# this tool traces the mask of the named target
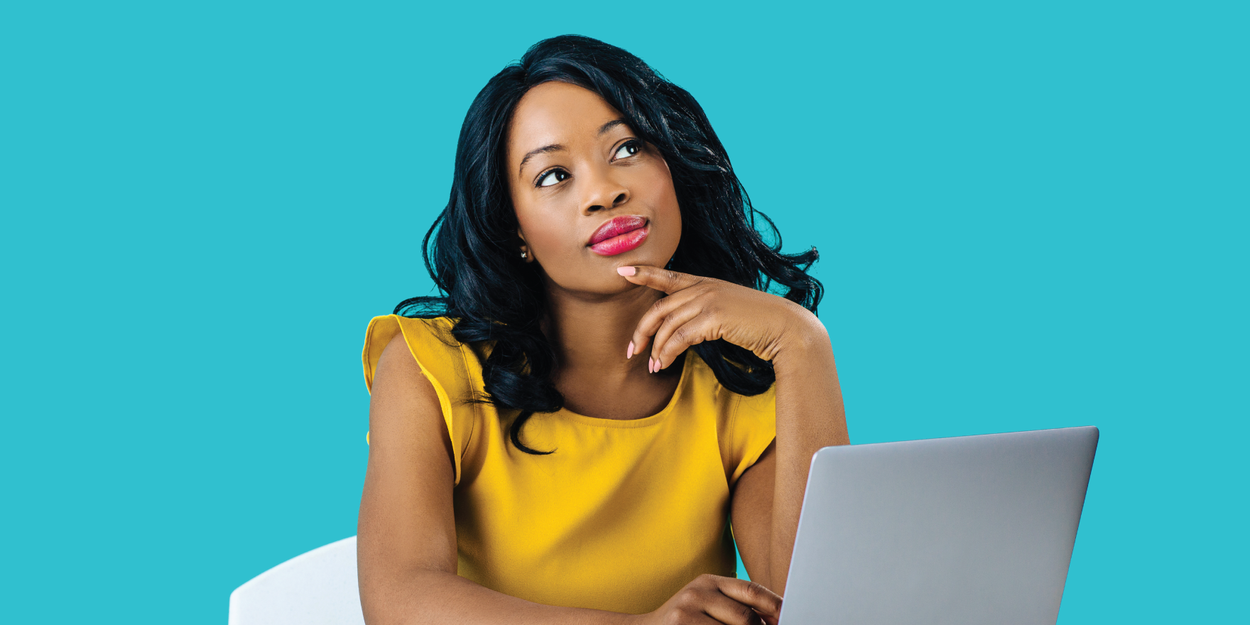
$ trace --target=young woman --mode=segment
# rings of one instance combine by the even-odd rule
[[[702,109],[691,96],[621,49],[585,37],[564,36],[542,41],[489,81],[472,104],[461,129],[450,201],[424,239],[425,262],[444,297],[413,298],[370,323],[363,356],[370,393],[370,453],[359,519],[358,556],[362,607],[369,623],[776,623],[812,454],[822,447],[849,442],[829,336],[815,314],[822,286],[806,273],[817,252],[787,256],[765,242],[754,226],[754,211]],[[735,541],[752,582],[735,579]]]

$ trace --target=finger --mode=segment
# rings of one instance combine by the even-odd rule
[[[715,326],[715,320],[709,317],[701,306],[692,303],[675,310],[668,315],[653,339],[651,354],[656,363],[654,370],[658,371],[675,362],[682,352],[690,347],[716,337],[710,336]]]
[[[704,613],[713,618],[716,622],[728,625],[767,625],[764,617],[749,605],[734,599],[721,592],[714,592],[706,601],[703,606]]]
[[[632,266],[618,267],[617,272],[627,280],[633,283],[646,286],[670,294],[707,280],[707,278],[649,266]],[[634,271],[631,275],[630,270]]]
[[[767,618],[778,619],[781,612],[782,598],[759,583],[734,578],[720,577],[716,581],[723,594],[741,603],[749,606]]]
[[[661,326],[665,318],[674,311],[684,306],[700,293],[696,290],[688,289],[659,299],[644,314],[636,327],[632,338],[634,347],[633,353],[638,354],[654,342],[652,338]]]
[[[687,617],[694,620],[688,620],[684,618],[679,621],[683,625],[689,623],[692,625],[724,625],[722,622],[705,613],[691,614]]]

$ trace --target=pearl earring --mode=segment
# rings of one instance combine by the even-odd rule
[[[522,259],[526,259],[527,257],[527,251],[522,251],[521,254]]]

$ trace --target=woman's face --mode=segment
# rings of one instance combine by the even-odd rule
[[[635,265],[665,266],[675,252],[681,236],[681,217],[669,167],[655,146],[644,143],[625,122],[623,116],[592,91],[566,83],[548,81],[529,90],[518,103],[510,128],[507,147],[507,178],[519,226],[518,233],[527,262],[537,262],[545,273],[549,287],[580,293],[609,294],[622,292],[634,286],[616,273],[616,267]]]

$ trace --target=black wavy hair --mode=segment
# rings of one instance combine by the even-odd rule
[[[511,443],[528,454],[543,454],[522,444],[519,430],[532,413],[559,411],[565,400],[551,381],[556,352],[539,327],[547,305],[539,267],[521,260],[517,220],[504,173],[509,124],[519,100],[532,87],[550,81],[568,82],[596,93],[621,114],[638,137],[657,147],[669,166],[683,222],[700,224],[700,228],[685,228],[669,267],[676,271],[723,280],[764,291],[780,286],[778,294],[815,312],[824,292],[821,283],[806,272],[819,257],[815,247],[801,254],[781,254],[781,237],[772,221],[754,209],[703,109],[688,92],[668,81],[640,59],[622,49],[588,37],[568,35],[542,40],[488,81],[471,104],[459,134],[450,200],[422,240],[426,267],[442,295],[406,299],[395,308],[395,314],[424,318],[448,316],[456,320],[452,333],[456,340],[471,346],[482,361],[485,395],[468,400],[494,404],[502,413],[518,411],[509,428]],[[745,349],[718,339],[692,347],[726,389],[746,396],[766,392],[776,380],[773,366]],[[757,214],[768,226],[776,243],[768,244],[754,226]],[[487,357],[483,346],[494,343]]]

